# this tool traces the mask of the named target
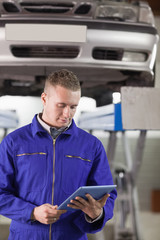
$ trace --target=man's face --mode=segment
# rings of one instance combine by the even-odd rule
[[[45,93],[42,93],[41,98],[43,105],[43,111],[42,118],[48,125],[59,128],[63,127],[68,126],[74,116],[77,107],[80,99],[80,95],[81,95],[80,91],[72,91],[61,86],[57,85],[58,86],[49,86]]]

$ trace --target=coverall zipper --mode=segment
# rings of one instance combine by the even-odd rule
[[[56,138],[54,138],[53,141],[53,175],[52,190],[52,198],[51,203],[53,206],[54,194],[54,187],[55,173],[55,148]],[[51,236],[52,224],[50,224],[49,236],[49,240],[51,240]]]

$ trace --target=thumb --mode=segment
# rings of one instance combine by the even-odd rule
[[[53,209],[57,209],[58,207],[58,205],[53,205],[52,207]]]
[[[98,201],[100,202],[101,206],[104,206],[105,205],[107,200],[110,196],[110,194],[106,194],[99,200]]]

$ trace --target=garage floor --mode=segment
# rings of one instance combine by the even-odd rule
[[[141,240],[149,240],[153,239],[154,240],[160,240],[160,213],[145,212],[141,212],[140,217],[140,221],[142,229],[143,237],[143,239]],[[6,240],[8,239],[9,227],[9,221],[1,216],[0,217],[0,240]],[[104,235],[105,239],[106,240],[113,240],[113,227],[112,223],[108,223],[105,228],[104,230],[105,236]],[[103,234],[101,232],[95,235],[90,235],[88,236],[88,240],[104,240],[103,238]]]

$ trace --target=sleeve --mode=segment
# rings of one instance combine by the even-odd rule
[[[94,162],[89,176],[88,179],[87,185],[110,185],[114,184],[111,172],[106,154],[105,150],[101,142],[97,139],[94,156]],[[114,190],[110,193],[110,197],[108,198],[106,203],[103,209],[103,217],[97,221],[96,221],[92,223],[88,223],[85,219],[85,217],[83,213],[77,218],[75,219],[74,223],[75,223],[77,227],[79,227],[82,232],[93,233],[100,231],[105,226],[106,222],[112,218],[113,217],[114,205],[115,200],[117,196],[117,192],[118,191]]]
[[[101,213],[96,219],[92,220],[89,216],[85,214],[85,218],[87,222],[92,223],[97,221],[101,219],[102,217],[103,219],[103,208],[101,212]]]
[[[11,219],[24,223],[29,222],[27,223],[31,224],[31,214],[35,206],[34,204],[27,202],[24,200],[18,197],[17,191],[14,186],[15,179],[15,172],[13,156],[14,156],[14,152],[13,141],[12,142],[8,136],[1,142],[0,147],[0,214],[5,216]]]

